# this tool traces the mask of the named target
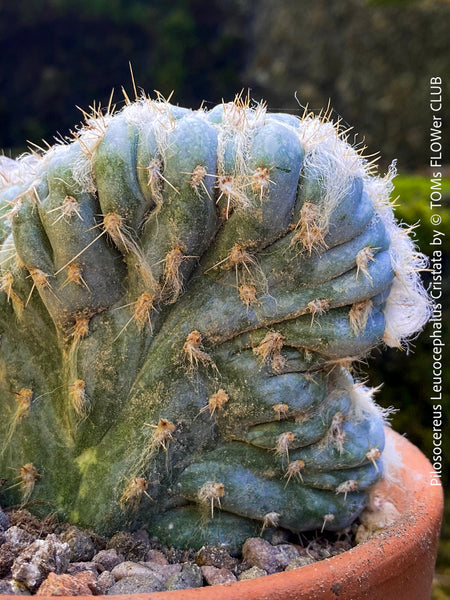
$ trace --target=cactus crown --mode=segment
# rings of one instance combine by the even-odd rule
[[[351,377],[350,366],[383,340],[389,346],[406,347],[427,321],[431,308],[418,274],[427,260],[416,249],[408,228],[396,223],[390,200],[395,164],[384,178],[376,175],[374,165],[352,146],[329,114],[296,116],[268,113],[264,105],[241,100],[195,111],[143,97],[115,114],[94,109],[70,140],[14,160],[1,158],[1,230],[0,327],[2,331],[0,401],[5,418],[0,425],[1,475],[15,468],[19,479],[8,487],[10,495],[42,500],[46,510],[61,510],[73,521],[106,531],[141,520],[166,542],[193,546],[214,541],[234,546],[241,537],[279,524],[296,532],[317,527],[338,530],[348,525],[366,505],[370,488],[382,475],[386,464],[383,427],[388,415],[373,402],[373,391]]]

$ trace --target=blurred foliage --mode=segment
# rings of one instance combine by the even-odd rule
[[[243,14],[233,0],[229,0],[224,8],[220,0],[174,0],[170,3],[160,0],[26,0],[20,2],[0,1],[0,55],[2,59],[0,70],[0,143],[6,154],[14,154],[25,149],[25,140],[37,142],[44,138],[52,142],[52,137],[58,130],[65,136],[72,125],[82,119],[76,105],[86,109],[94,100],[106,106],[113,87],[116,91],[114,98],[120,108],[123,102],[122,84],[133,98],[129,64],[131,60],[136,83],[150,93],[157,90],[166,97],[175,89],[173,102],[195,107],[205,100],[215,103],[241,88],[240,72],[244,50]]]
[[[431,212],[429,203],[430,189],[430,179],[420,175],[398,175],[393,181],[395,188],[393,195],[394,198],[398,196],[396,215],[399,220],[411,225],[418,225],[415,231],[415,235],[419,247],[427,254],[430,250],[430,243],[433,238],[433,229],[450,233],[450,179],[443,178],[441,182],[442,202],[443,207]],[[431,224],[430,217],[433,212],[437,212],[442,217],[442,222],[438,227]],[[450,254],[450,236],[444,237],[443,248],[446,253]]]

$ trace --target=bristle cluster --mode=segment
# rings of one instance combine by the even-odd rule
[[[37,481],[41,476],[37,470],[32,463],[28,463],[19,468],[19,480],[22,497],[22,502],[24,503],[28,501],[34,489],[35,485]]]
[[[319,206],[306,201],[302,207],[300,213],[300,218],[295,228],[295,232],[290,245],[295,245],[300,242],[302,248],[310,255],[313,251],[320,252],[327,248],[325,240],[326,231],[322,224],[322,213]]]
[[[143,495],[146,495],[150,500],[151,498],[146,490],[151,482],[142,477],[135,477],[130,480],[125,488],[119,501],[119,505],[122,510],[128,508],[134,513],[137,509],[141,501]]]
[[[322,534],[327,524],[332,523],[335,519],[335,515],[331,513],[327,513],[329,514],[325,514],[323,518],[323,522],[321,530],[321,532]]]
[[[228,219],[231,211],[249,206],[249,201],[245,193],[243,183],[237,176],[231,175],[220,175],[217,180],[216,186],[219,191],[219,195],[217,201],[218,204],[223,197],[226,200],[225,219]]]
[[[103,219],[103,226],[106,231],[117,245],[122,245],[128,248],[123,238],[124,220],[122,216],[114,212],[112,212],[105,215]]]
[[[295,438],[295,434],[292,432],[286,432],[279,435],[276,446],[274,449],[276,455],[282,458],[286,458],[289,462],[289,451],[290,445],[294,442]]]
[[[16,413],[16,417],[18,424],[22,421],[24,417],[28,416],[32,401],[33,397],[33,391],[28,388],[22,388],[16,395],[16,400],[17,406]]]
[[[188,362],[189,370],[196,370],[200,364],[206,367],[215,365],[210,355],[203,350],[202,339],[201,333],[194,329],[187,337],[182,350]]]
[[[176,428],[174,424],[170,420],[162,418],[164,419],[160,419],[157,425],[151,425],[154,430],[152,438],[152,442],[155,447],[161,447],[167,452],[169,443],[174,439],[172,434],[173,434]]]
[[[147,323],[151,328],[151,314],[154,309],[155,295],[148,292],[143,292],[138,298],[135,304],[134,316],[138,329],[142,330]]]
[[[346,502],[347,496],[348,493],[357,491],[359,487],[358,482],[355,480],[347,480],[340,484],[336,489],[336,494],[344,494],[344,503]]]
[[[79,419],[85,419],[89,411],[89,403],[88,398],[86,392],[86,384],[84,380],[76,379],[69,387],[69,396],[72,408]]]
[[[217,482],[214,480],[206,482],[200,489],[198,493],[198,497],[199,503],[205,507],[210,507],[210,515],[212,519],[214,516],[214,509],[216,505],[220,510],[221,506],[221,498],[223,498],[225,494],[225,487],[223,483]]]
[[[373,307],[373,302],[369,299],[367,299],[353,304],[349,312],[349,320],[351,328],[355,335],[362,333],[365,329],[367,324],[368,319],[372,313]]]
[[[164,260],[164,284],[162,290],[162,295],[167,298],[166,302],[170,304],[176,302],[183,288],[183,282],[180,268],[185,257],[181,249],[177,247],[168,252]]]
[[[204,181],[207,174],[207,171],[205,167],[201,165],[197,165],[191,174],[191,178],[190,183],[193,188],[198,191],[200,187],[204,185]]]
[[[372,462],[376,470],[379,471],[378,466],[376,461],[380,458],[382,453],[380,449],[376,447],[375,448],[371,448],[365,455],[368,460]]]
[[[88,335],[89,331],[89,327],[90,317],[82,315],[76,317],[75,323],[72,329],[72,337],[75,344],[77,344]]]
[[[324,299],[317,299],[310,301],[307,305],[307,310],[312,314],[311,322],[311,326],[313,325],[316,315],[320,316],[324,314],[329,310],[330,304],[328,300]]]
[[[80,220],[83,220],[81,215],[78,201],[72,196],[66,195],[61,205],[48,211],[49,214],[54,212],[60,213],[59,215],[53,223],[53,225],[62,219],[67,222],[71,217],[76,215]]]
[[[267,280],[255,256],[249,252],[242,244],[235,243],[224,261],[227,269],[235,271],[236,279],[236,286],[240,299],[248,306],[257,302],[256,296],[257,292],[265,292],[267,285]]]
[[[287,479],[286,486],[288,485],[291,479],[293,479],[303,483],[302,471],[303,471],[305,467],[305,462],[300,459],[293,461],[289,462],[284,477]]]
[[[267,194],[271,181],[269,176],[270,172],[268,168],[264,167],[258,167],[251,175],[251,180],[250,182],[251,188],[254,193],[259,195],[260,201]]]
[[[14,282],[14,277],[11,271],[5,271],[0,277],[0,290],[6,293],[8,300],[12,302],[15,307],[22,310],[24,304],[20,297],[16,293],[13,288]]]
[[[359,251],[356,256],[356,268],[357,266],[356,277],[358,278],[360,271],[372,284],[373,281],[368,269],[369,263],[370,261],[375,262],[374,251],[375,250],[368,246]]]
[[[285,339],[283,335],[278,332],[273,331],[266,334],[266,335],[259,345],[252,350],[260,359],[262,363],[269,364],[274,372],[278,373],[282,371],[286,363],[286,359],[282,356],[281,352]]]
[[[163,202],[162,190],[163,191],[162,166],[162,162],[157,158],[153,158],[150,162],[146,169],[148,175],[148,179],[147,184],[150,189],[151,194],[156,206],[160,207]]]
[[[218,391],[211,395],[208,401],[208,405],[204,407],[200,410],[200,413],[204,412],[209,411],[212,418],[216,411],[222,410],[225,404],[228,402],[229,398],[228,394],[223,389],[219,389]]]
[[[34,283],[39,287],[45,287],[50,288],[49,277],[48,275],[41,270],[37,268],[30,268],[29,270],[30,274],[33,279]]]
[[[286,418],[288,414],[289,408],[288,404],[282,403],[277,403],[272,407],[274,411],[277,416],[278,420],[281,420],[281,418]]]
[[[80,263],[70,263],[67,267],[67,278],[61,287],[63,287],[69,283],[74,283],[77,285],[86,287],[88,290],[88,286],[83,278],[83,269]]]
[[[275,511],[271,511],[271,512],[266,513],[263,518],[263,523],[260,535],[262,535],[262,534],[266,528],[277,527],[278,527],[280,521],[281,515]]]
[[[327,435],[327,444],[335,447],[341,455],[344,449],[344,444],[346,437],[345,431],[343,430],[344,416],[342,412],[338,411],[333,417]]]

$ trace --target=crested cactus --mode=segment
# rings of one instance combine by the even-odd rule
[[[400,347],[422,328],[429,315],[428,300],[417,273],[426,259],[416,251],[406,229],[396,223],[389,199],[393,167],[383,179],[375,174],[373,165],[348,143],[339,126],[324,116],[269,114],[263,105],[251,106],[239,99],[208,111],[193,111],[143,97],[116,114],[93,112],[68,141],[15,160],[1,158],[1,275],[0,284],[1,372],[0,475],[10,481],[3,489],[11,503],[31,501],[36,510],[61,511],[68,520],[106,532],[141,521],[163,541],[184,547],[223,542],[233,547],[245,537],[277,524],[295,531],[314,529],[340,530],[350,524],[366,505],[371,486],[382,477],[385,468],[383,428],[387,415],[373,400],[374,391],[352,377],[350,366],[381,342]]]

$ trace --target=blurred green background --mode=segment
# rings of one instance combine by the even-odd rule
[[[0,0],[0,145],[6,155],[13,157],[27,149],[26,139],[39,144],[43,137],[51,143],[55,135],[67,135],[70,128],[82,118],[77,106],[86,109],[94,101],[107,105],[113,87],[118,108],[123,104],[122,84],[131,96],[130,60],[137,85],[150,94],[156,89],[166,97],[174,90],[172,102],[191,107],[211,107],[223,99],[230,100],[242,89],[249,89],[254,100],[266,99],[269,109],[301,114],[305,104],[318,111],[330,102],[337,114],[354,127],[350,139],[368,146],[368,153],[381,151],[380,171],[383,175],[392,159],[397,158],[399,175],[395,180],[395,195],[400,195],[397,217],[411,224],[421,221],[415,233],[422,252],[429,253],[433,227],[430,223],[429,141],[431,121],[429,86],[430,77],[443,78],[444,114],[443,138],[446,163],[450,164],[450,2],[442,0],[315,0],[171,0],[93,0]],[[372,386],[385,382],[377,400],[383,405],[399,408],[392,425],[432,457],[431,347],[428,327],[408,354],[389,350],[376,350],[367,375]],[[448,493],[434,599],[450,598],[450,497]],[[444,169],[444,206],[439,212],[443,219],[440,230],[446,232],[444,265],[448,265],[450,238],[450,168]],[[446,416],[443,481],[448,485],[450,458],[450,430]],[[449,304],[445,304],[445,338],[448,344]],[[450,406],[448,393],[443,402],[447,416]],[[446,370],[446,390],[449,391],[450,369]],[[446,273],[445,290],[449,291],[450,281]]]

